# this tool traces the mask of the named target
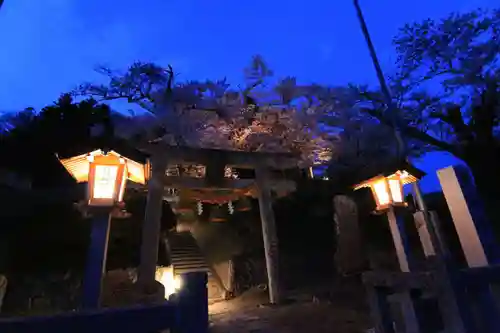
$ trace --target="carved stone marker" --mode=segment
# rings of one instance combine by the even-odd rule
[[[358,272],[365,267],[365,258],[363,252],[363,245],[360,227],[359,215],[356,203],[350,197],[343,195],[339,195],[334,197],[333,201],[335,214],[334,219],[336,224],[337,240],[337,247],[335,255],[335,263],[338,270],[343,274],[348,274],[352,272]]]
[[[438,177],[458,235],[463,251],[469,267],[476,267],[487,266],[488,264],[499,263],[498,249],[495,243],[493,232],[485,214],[483,205],[476,191],[476,189],[469,171],[465,166],[452,166],[437,171]]]

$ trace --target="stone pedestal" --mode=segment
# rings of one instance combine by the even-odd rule
[[[105,208],[100,209],[94,209],[93,213],[91,234],[89,248],[87,254],[87,262],[83,282],[82,307],[86,309],[98,308],[100,305],[101,292],[103,279],[106,269],[106,263],[111,217],[110,210]]]

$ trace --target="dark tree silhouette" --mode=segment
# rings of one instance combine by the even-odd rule
[[[487,204],[494,208],[500,200],[500,178],[497,171],[500,167],[499,123],[500,97],[500,42],[500,9],[488,11],[479,10],[466,13],[454,13],[439,21],[428,19],[421,22],[405,25],[394,39],[397,55],[397,71],[390,81],[394,100],[399,112],[399,126],[403,136],[408,140],[415,140],[429,149],[446,151],[463,160],[469,167],[475,179],[477,187]],[[359,107],[388,127],[392,122],[385,116],[386,104],[380,92],[364,87],[352,87]]]
[[[74,104],[70,95],[66,94],[61,96],[57,102],[43,109],[38,113],[30,108],[16,114],[11,115],[9,119],[3,121],[9,125],[1,135],[0,150],[3,156],[9,156],[9,159],[2,159],[2,166],[25,174],[30,177],[35,187],[40,186],[46,187],[63,178],[67,178],[57,160],[56,153],[65,155],[78,152],[87,147],[93,138],[93,129],[100,126],[105,129],[102,133],[112,133],[111,110],[106,104],[99,104],[94,100],[90,99]]]
[[[67,156],[79,154],[113,142],[113,120],[122,116],[113,112],[107,105],[98,103],[92,99],[75,102],[69,94],[64,94],[52,105],[45,107],[38,113],[32,109],[27,109],[4,119],[4,129],[0,137],[0,154],[9,158],[3,158],[0,162],[0,168],[15,171],[32,180],[32,189],[16,196],[17,208],[15,214],[2,219],[3,230],[9,234],[4,237],[9,238],[9,269],[18,272],[29,270],[38,272],[55,270],[82,269],[84,264],[89,233],[89,224],[74,206],[75,201],[83,199],[84,193],[83,188],[77,185],[58,161],[56,154]],[[110,261],[123,265],[135,258],[127,253],[123,257]],[[7,197],[13,195],[12,191],[4,191],[0,193]],[[143,216],[133,216],[138,225]],[[120,242],[128,241],[121,236]],[[132,222],[123,224],[128,227]]]

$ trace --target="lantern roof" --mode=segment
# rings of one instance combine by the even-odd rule
[[[361,181],[353,186],[354,191],[364,187],[368,187],[374,181],[382,177],[400,176],[403,185],[404,185],[416,182],[424,176],[425,176],[425,172],[415,167],[407,161],[397,163],[393,163],[385,166],[365,177],[365,180]]]
[[[140,163],[146,163],[146,161],[149,157],[149,155],[142,151],[137,149],[135,146],[126,140],[118,138],[114,138],[111,140],[105,140],[97,138],[92,138],[82,146],[75,148],[71,148],[71,150],[63,152],[59,151],[57,155],[59,159],[64,159],[98,150],[114,151],[120,153],[121,155]]]
[[[61,163],[64,167],[79,183],[88,181],[88,178],[90,165],[89,156],[110,155],[124,159],[126,162],[128,175],[126,176],[130,181],[141,184],[145,184],[146,180],[146,168],[144,164],[137,162],[118,153],[112,150],[105,153],[102,149],[99,149],[82,154],[64,159],[58,158]]]

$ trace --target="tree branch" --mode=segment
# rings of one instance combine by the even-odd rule
[[[415,139],[424,142],[433,146],[441,150],[447,151],[460,158],[461,154],[452,144],[442,141],[415,127],[404,124],[400,124],[400,129],[402,133]],[[376,110],[371,109],[367,108],[363,108],[362,110],[378,120],[385,125],[393,128],[392,122],[386,119],[381,113]]]

